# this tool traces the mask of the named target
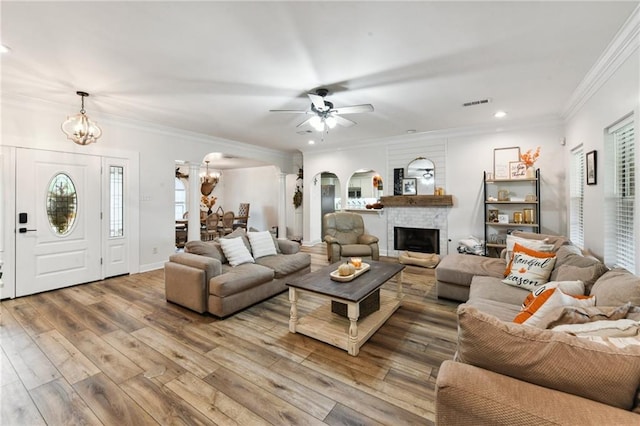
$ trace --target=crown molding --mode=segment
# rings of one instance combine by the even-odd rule
[[[617,70],[640,46],[640,5],[632,13],[602,54],[583,79],[571,96],[562,111],[562,116],[565,121],[569,119],[582,108],[585,104],[609,79]]]
[[[487,123],[471,126],[455,128],[439,129],[436,130],[371,139],[352,141],[339,146],[333,145],[329,145],[322,147],[315,145],[302,150],[303,154],[317,154],[329,152],[335,152],[377,146],[390,146],[415,142],[424,142],[434,140],[449,140],[449,139],[520,131],[541,128],[564,127],[564,121],[560,116],[554,115],[548,115],[522,120],[514,120],[506,122],[496,123]]]

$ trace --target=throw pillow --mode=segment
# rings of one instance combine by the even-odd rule
[[[558,266],[559,260],[556,260],[556,267],[550,278],[553,279],[555,273],[555,280],[559,281],[570,280],[581,280],[584,284],[586,294],[590,294],[592,288],[597,279],[601,276],[608,270],[607,266],[600,262],[595,263],[589,266],[580,266],[565,264]]]
[[[255,263],[253,258],[246,247],[241,237],[234,238],[221,238],[219,241],[225,256],[228,260],[230,265],[234,267],[244,263]]]
[[[555,263],[555,257],[554,253],[539,252],[535,250],[529,249],[516,243],[514,246],[514,251],[513,256],[506,269],[504,283],[532,291],[536,288],[548,281]]]
[[[515,323],[524,324],[532,326],[537,326],[543,319],[547,315],[556,308],[562,306],[579,306],[583,307],[594,306],[595,302],[595,298],[587,296],[578,296],[568,295],[564,293],[558,288],[553,288],[549,289],[540,289],[539,294],[537,291],[533,293],[534,297],[530,298],[528,296],[525,302],[526,304],[523,309],[513,320]]]
[[[248,232],[247,235],[249,239],[251,247],[252,252],[255,259],[266,256],[272,255],[276,255],[277,253],[273,240],[271,233],[268,231],[264,231],[260,232]]]
[[[635,305],[640,305],[640,277],[637,276],[622,268],[616,268],[603,274],[595,283],[590,294],[596,296],[598,305],[605,306],[617,306],[629,302]]]
[[[506,261],[509,263],[513,255],[514,247],[516,243],[523,247],[529,248],[537,251],[544,252],[552,252],[554,247],[553,244],[548,243],[548,238],[540,239],[530,239],[508,234],[506,238]]]
[[[568,334],[510,323],[501,321],[463,303],[458,309],[458,321],[459,327],[457,352],[458,360],[473,365],[521,380],[587,398],[627,410],[631,409],[640,380],[640,346],[621,348],[607,346]]]
[[[206,242],[194,240],[186,243],[184,248],[185,253],[190,253],[213,258],[218,260],[224,263],[224,258],[220,248],[219,244],[211,242]]]
[[[610,321],[605,320],[592,322],[583,324],[571,324],[559,325],[553,328],[554,331],[566,332],[579,337],[591,336],[610,337],[628,337],[637,336],[640,329],[640,323],[636,321],[628,319],[618,319],[620,320]],[[640,340],[635,343],[640,345]]]
[[[539,295],[544,291],[553,288],[560,288],[562,292],[568,295],[580,296],[584,295],[584,284],[580,281],[565,281],[561,282],[555,281],[551,281],[536,289],[527,295],[521,306],[522,311],[530,304],[533,299]]]
[[[604,320],[616,320],[625,318],[632,307],[631,303],[616,307],[603,308],[601,307],[581,307],[569,306],[554,310],[548,314],[538,323],[538,327],[549,329],[561,324],[580,324]]]

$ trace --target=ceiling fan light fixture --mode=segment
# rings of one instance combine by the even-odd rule
[[[89,96],[89,94],[81,91],[77,91],[76,94],[82,97],[80,113],[72,117],[67,117],[67,121],[63,122],[61,127],[63,132],[67,135],[67,138],[80,145],[87,145],[95,142],[101,137],[102,131],[95,122],[91,121],[85,113],[84,104],[84,98]]]
[[[335,127],[337,123],[336,119],[332,116],[328,116],[325,120],[327,126],[331,129],[335,128]]]
[[[325,127],[323,119],[319,116],[315,116],[310,119],[309,124],[316,130],[321,132],[324,131],[324,127]]]

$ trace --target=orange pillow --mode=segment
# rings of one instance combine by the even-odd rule
[[[569,295],[564,293],[557,287],[544,290],[538,294],[532,292],[525,300],[522,311],[514,318],[513,322],[523,324],[534,326],[540,323],[544,316],[550,312],[555,308],[565,306],[587,307],[595,305],[595,297],[591,296],[577,295]]]
[[[532,291],[541,285],[547,283],[555,264],[555,253],[541,252],[528,248],[516,243],[514,246],[513,256],[506,269],[504,283]]]

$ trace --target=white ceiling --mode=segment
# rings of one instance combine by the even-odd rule
[[[309,150],[308,139],[315,139],[324,148],[356,141],[403,135],[411,128],[419,132],[480,125],[494,121],[493,113],[501,108],[509,113],[503,122],[559,117],[576,87],[636,6],[638,2],[335,2],[13,2],[1,1],[1,40],[12,52],[2,56],[2,94],[31,97],[80,107],[76,89],[90,92],[85,106],[88,114],[124,116],[232,140],[288,151]],[[328,98],[336,107],[367,103],[374,104],[375,112],[346,116],[359,124],[350,128],[335,128],[321,142],[319,133],[299,135],[296,126],[307,118],[303,115],[270,113],[269,109],[307,109],[311,105],[305,94],[319,87],[329,88]],[[491,97],[492,103],[463,109],[462,103]]]

